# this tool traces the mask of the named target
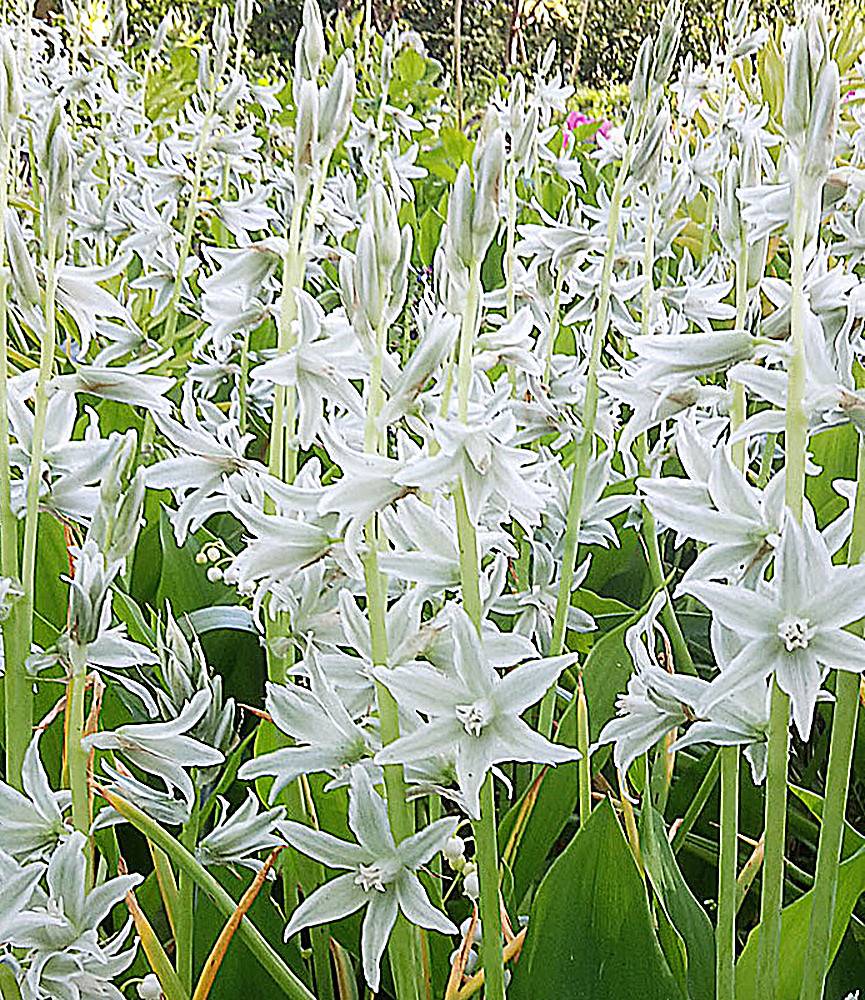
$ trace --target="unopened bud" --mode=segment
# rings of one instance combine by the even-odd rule
[[[331,79],[322,96],[319,119],[319,142],[324,152],[332,152],[341,139],[348,127],[355,94],[355,73],[352,53],[348,51],[339,58]]]
[[[465,894],[470,900],[475,901],[479,898],[480,891],[479,878],[477,871],[473,871],[464,877],[463,887]]]
[[[456,860],[464,856],[465,848],[465,841],[459,835],[455,835],[448,838],[443,849],[443,853],[448,862],[453,865]]]
[[[473,259],[472,236],[472,215],[474,199],[469,168],[464,162],[459,168],[455,182],[450,194],[448,208],[447,235],[450,246],[458,259],[464,266],[469,267]]]
[[[500,218],[499,203],[502,183],[504,160],[504,137],[501,130],[497,129],[485,144],[477,167],[476,188],[472,218],[472,241],[473,257],[475,261],[482,261],[497,230]]]
[[[23,106],[20,79],[17,63],[11,41],[7,35],[3,34],[0,38],[0,135],[8,139],[15,121],[20,114]]]

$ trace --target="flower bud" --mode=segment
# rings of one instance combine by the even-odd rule
[[[810,91],[810,72],[808,46],[806,31],[801,27],[797,27],[792,32],[785,65],[785,87],[782,111],[782,120],[785,134],[789,143],[799,152],[804,141],[810,113],[811,96]]]
[[[833,164],[838,123],[840,82],[838,67],[834,61],[830,61],[823,68],[813,95],[805,149],[804,167],[807,172],[816,177],[825,178]]]
[[[376,239],[371,225],[368,221],[361,228],[355,252],[355,260],[354,283],[360,307],[364,313],[371,328],[376,330],[382,321],[384,310],[384,294],[381,281],[381,274],[377,256]]]
[[[217,12],[212,25],[211,32],[213,43],[213,76],[208,89],[215,88],[223,76],[228,61],[231,36],[230,24],[228,12],[226,6],[221,6]]]
[[[371,226],[375,239],[377,260],[383,284],[387,282],[399,258],[401,249],[400,230],[396,211],[389,193],[381,182],[374,184],[371,200]]]
[[[469,168],[464,162],[460,167],[449,198],[447,224],[447,236],[449,245],[457,259],[468,268],[473,261],[472,240],[472,215],[474,199]]]
[[[339,59],[331,79],[321,99],[319,119],[319,142],[323,152],[328,153],[333,151],[345,133],[348,126],[355,95],[355,74],[353,57],[351,51],[346,51]]]
[[[164,46],[168,33],[173,26],[175,17],[173,9],[170,9],[161,20],[153,39],[151,47],[151,54],[153,58],[157,58]]]
[[[464,857],[465,845],[465,841],[460,837],[455,835],[447,839],[443,849],[443,853],[448,862],[452,865],[458,859]]]
[[[483,260],[497,230],[500,217],[499,202],[502,183],[504,160],[504,137],[501,130],[497,129],[484,146],[478,165],[476,179],[476,187],[471,224],[473,259],[478,262]]]
[[[158,977],[154,974],[150,972],[141,982],[137,987],[137,993],[140,1000],[161,1000],[163,995]]]
[[[325,41],[321,14],[317,0],[305,0],[303,11],[303,25],[297,41],[298,53],[300,57],[303,77],[308,80],[316,81],[325,52]]]
[[[525,170],[532,159],[539,121],[539,109],[535,104],[523,120],[521,128],[515,135],[515,139],[511,154],[514,163],[521,169]]]
[[[647,36],[642,43],[635,62],[635,66],[630,86],[630,97],[633,105],[641,105],[646,101],[648,94],[648,85],[650,70],[652,62],[652,38]]]
[[[314,144],[318,135],[318,103],[319,97],[317,85],[305,79],[301,85],[296,115],[294,149],[295,197],[302,200],[305,196],[310,180],[314,164]]]
[[[471,900],[476,902],[479,897],[480,892],[479,877],[477,871],[471,871],[464,879],[463,886],[465,894]]]
[[[666,9],[658,32],[657,39],[653,52],[651,79],[656,86],[662,87],[669,79],[678,49],[681,33],[683,13],[679,0],[671,0]]]
[[[631,175],[635,181],[651,183],[657,176],[663,152],[664,138],[669,128],[670,122],[668,109],[664,109],[656,115],[635,153],[631,168]]]
[[[0,135],[8,141],[12,129],[16,120],[20,114],[23,106],[20,78],[17,63],[12,45],[8,35],[4,34],[0,38]]]
[[[5,223],[6,239],[9,262],[16,293],[29,305],[39,305],[41,298],[41,294],[34,263],[30,254],[17,213],[11,208],[6,211]]]
[[[44,134],[40,158],[40,167],[44,189],[43,217],[47,235],[55,235],[64,224],[71,196],[71,154],[64,120],[62,104],[59,100],[54,103]]]

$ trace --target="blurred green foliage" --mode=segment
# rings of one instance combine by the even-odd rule
[[[565,76],[570,77],[584,0],[463,0],[463,61],[467,89],[480,95],[491,90],[498,75],[508,68],[508,51],[517,66],[531,65],[553,38],[557,41],[559,59]],[[578,81],[595,88],[628,81],[639,43],[656,26],[667,0],[588,0]],[[432,56],[449,72],[452,64],[454,0],[373,0],[374,13],[379,28],[387,28],[394,22],[419,33]],[[290,60],[302,8],[302,0],[260,0],[250,33],[250,49],[259,57]],[[684,50],[692,52],[697,61],[707,60],[722,31],[724,0],[689,0],[684,5]],[[208,22],[208,11],[219,5],[219,0],[129,0],[130,19],[135,37],[143,41],[150,33],[150,27],[171,5],[185,14],[192,26]],[[790,16],[791,0],[752,0],[751,6],[760,19],[771,22],[779,12]],[[319,0],[325,16],[341,10],[362,16],[363,0]],[[864,0],[851,0],[860,6]]]

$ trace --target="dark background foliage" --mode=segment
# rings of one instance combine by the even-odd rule
[[[559,56],[566,73],[570,74],[583,0],[564,0],[563,7],[568,16],[520,17],[535,0],[463,0],[463,54],[465,78],[469,91],[486,89],[484,84],[506,69],[509,43],[517,64],[535,60],[553,37],[557,39]],[[644,36],[655,27],[667,0],[589,0],[578,80],[593,87],[602,87],[629,80],[636,52]],[[454,0],[373,0],[378,27],[386,28],[395,22],[419,32],[433,57],[437,58],[446,71],[451,70]],[[261,0],[251,30],[251,49],[260,56],[289,57],[299,22],[303,0]],[[723,25],[724,0],[688,0],[684,5],[684,47],[699,61],[706,61]],[[170,4],[188,12],[193,24],[206,21],[205,10],[217,6],[216,0],[130,0],[131,23],[136,37],[142,39],[149,33],[149,27]],[[755,0],[751,5],[765,21],[782,12],[789,15],[791,4],[785,0]],[[340,9],[352,14],[362,9],[364,0],[319,0],[326,16]],[[512,40],[515,24],[518,38]]]

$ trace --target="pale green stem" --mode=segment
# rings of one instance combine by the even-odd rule
[[[179,900],[175,941],[175,958],[178,976],[185,990],[191,994],[193,986],[194,972],[194,918],[195,902],[194,898],[195,880],[191,873],[181,868],[178,879]],[[182,829],[179,842],[194,856],[199,830],[199,807],[196,789],[196,800],[189,819]]]
[[[790,700],[773,681],[769,735],[766,792],[765,850],[762,884],[760,941],[757,977],[757,994],[768,1000],[775,1000],[781,932],[781,913],[783,902],[789,739]],[[788,366],[785,441],[785,499],[790,515],[801,521],[804,501],[807,436],[807,418],[804,407],[805,371],[804,341],[805,303],[804,276],[804,251],[806,216],[801,177],[794,180],[792,211],[790,333],[791,355]]]
[[[716,958],[717,1000],[735,1000],[736,922],[738,906],[738,846],[740,751],[738,746],[720,747],[720,823],[717,924],[716,929]],[[740,234],[741,248],[736,265],[736,329],[744,329],[747,313],[747,297],[748,247],[744,231]],[[747,402],[744,386],[740,383],[732,383],[733,401],[731,412],[731,430],[735,431],[745,421]],[[732,445],[731,452],[733,462],[744,477],[747,458],[747,445],[744,440]]]
[[[479,915],[482,929],[481,958],[485,976],[484,1000],[504,1000],[505,996],[501,914],[499,896],[499,871],[495,801],[492,775],[490,772],[485,779],[480,795],[481,819],[472,823],[476,850],[480,887]]]
[[[26,507],[22,564],[22,596],[16,611],[16,625],[20,626],[21,640],[17,646],[21,659],[7,663],[5,675],[7,726],[7,774],[12,782],[19,782],[24,754],[32,736],[33,712],[33,684],[27,675],[26,660],[32,643],[36,557],[39,516],[39,498],[48,404],[48,384],[52,376],[56,343],[56,297],[57,289],[56,262],[59,238],[56,233],[48,237],[45,277],[46,286],[44,312],[45,326],[40,346],[40,363],[34,395],[34,413],[26,494]]]
[[[504,273],[506,289],[506,320],[513,320],[515,313],[515,287],[514,283],[515,261],[515,237],[517,213],[516,164],[509,159],[506,167],[507,173],[507,204],[506,243],[504,261]]]
[[[591,800],[591,770],[590,739],[588,706],[582,676],[578,677],[577,700],[577,748],[581,755],[578,765],[579,813],[580,828],[585,825],[590,815],[592,807]]]
[[[9,275],[6,264],[5,219],[8,206],[10,147],[9,136],[0,138],[0,575],[13,580],[19,580],[18,539],[18,524],[11,507],[11,483],[9,453],[8,386],[9,373],[8,356],[8,313],[7,294]],[[25,661],[28,649],[21,644],[22,624],[19,606],[14,604],[2,629],[5,664],[19,664]],[[16,742],[7,760],[7,781],[20,789],[20,768],[26,746],[25,734],[21,732],[15,735]],[[6,715],[17,711],[13,691],[7,698],[3,714],[4,732],[9,730]]]
[[[69,785],[72,801],[72,821],[75,829],[89,836],[91,823],[88,781],[88,753],[82,746],[85,722],[85,697],[87,678],[87,648],[73,640],[70,644],[71,671],[69,680],[68,709],[66,728],[66,751]],[[88,872],[92,872],[90,851],[88,847]]]
[[[178,255],[177,270],[171,297],[167,309],[166,325],[160,341],[164,349],[173,347],[176,337],[179,303],[183,288],[185,267],[191,251],[204,167],[204,151],[209,137],[214,109],[217,82],[214,79],[209,97],[208,106],[201,124],[201,128],[195,148],[192,188],[186,210],[180,250]]]
[[[480,887],[479,911],[483,930],[481,957],[485,975],[485,1000],[505,1000],[504,971],[499,894],[499,866],[495,800],[492,775],[488,773],[481,791],[479,820],[473,822]],[[480,635],[483,613],[479,589],[480,570],[476,530],[469,513],[462,481],[455,484],[454,499],[460,560],[460,576],[464,609]],[[478,328],[481,292],[480,262],[474,262],[470,269],[469,282],[460,335],[458,378],[459,418],[464,425],[468,422],[468,406],[475,335]]]
[[[789,745],[789,698],[773,680],[768,744],[765,819],[765,851],[763,867],[756,995],[763,1000],[775,1000],[780,951],[781,913],[783,902],[784,870],[784,853],[786,834],[787,772]]]
[[[198,862],[189,850],[161,826],[133,804],[101,789],[100,794],[131,824],[169,856],[181,874],[186,874],[207,896],[226,919],[235,913],[237,903],[212,875]],[[289,1000],[317,1000],[314,996],[295,975],[255,926],[249,917],[245,915],[238,926],[237,935]]]
[[[696,671],[674,608],[673,602],[667,589],[659,547],[659,536],[654,517],[645,503],[642,512],[642,532],[653,586],[665,592],[666,600],[662,613],[662,619],[668,631],[677,668],[693,675]],[[655,205],[657,198],[657,190],[653,185],[647,192],[648,207],[643,259],[643,283],[641,291],[641,335],[649,337],[651,304],[654,285],[655,243]],[[640,471],[643,476],[650,476],[647,434],[640,435],[637,443]],[[665,798],[667,790],[665,783],[662,791]]]
[[[808,941],[804,963],[804,973],[799,1000],[821,1000],[830,962],[831,931],[837,885],[859,701],[860,677],[855,673],[838,669],[836,676],[835,702],[829,760],[825,791]],[[860,563],[865,552],[865,445],[860,435],[858,455],[857,484],[852,531],[849,544],[848,563],[853,566]],[[862,634],[861,622],[857,631]]]
[[[377,523],[374,517],[365,526],[367,552],[364,558],[364,566],[372,661],[375,666],[384,667],[388,665],[387,608],[387,583],[379,568]],[[416,931],[400,913],[390,939],[389,952],[398,1000],[417,1000],[422,972]],[[366,404],[365,451],[371,454],[379,453],[380,439],[378,421],[384,402],[382,379],[383,362],[387,343],[387,328],[382,324],[376,332]],[[391,764],[383,767],[389,820],[395,841],[400,842],[414,833],[414,813],[408,800],[402,764]],[[376,681],[376,692],[382,745],[387,745],[399,738],[398,706],[386,686]]]
[[[598,375],[603,347],[609,325],[612,276],[618,238],[619,223],[624,199],[625,182],[629,172],[637,137],[642,130],[643,112],[633,130],[612,191],[606,234],[606,247],[593,326],[582,418],[582,435],[576,446],[566,522],[564,547],[549,656],[561,655],[564,647],[578,548],[588,468],[592,457],[599,396]],[[539,732],[548,738],[552,733],[555,702],[555,685],[545,695],[540,707]]]
[[[735,964],[738,850],[739,747],[720,747],[721,787],[718,898],[716,937],[716,956],[717,1000],[735,1000]]]

